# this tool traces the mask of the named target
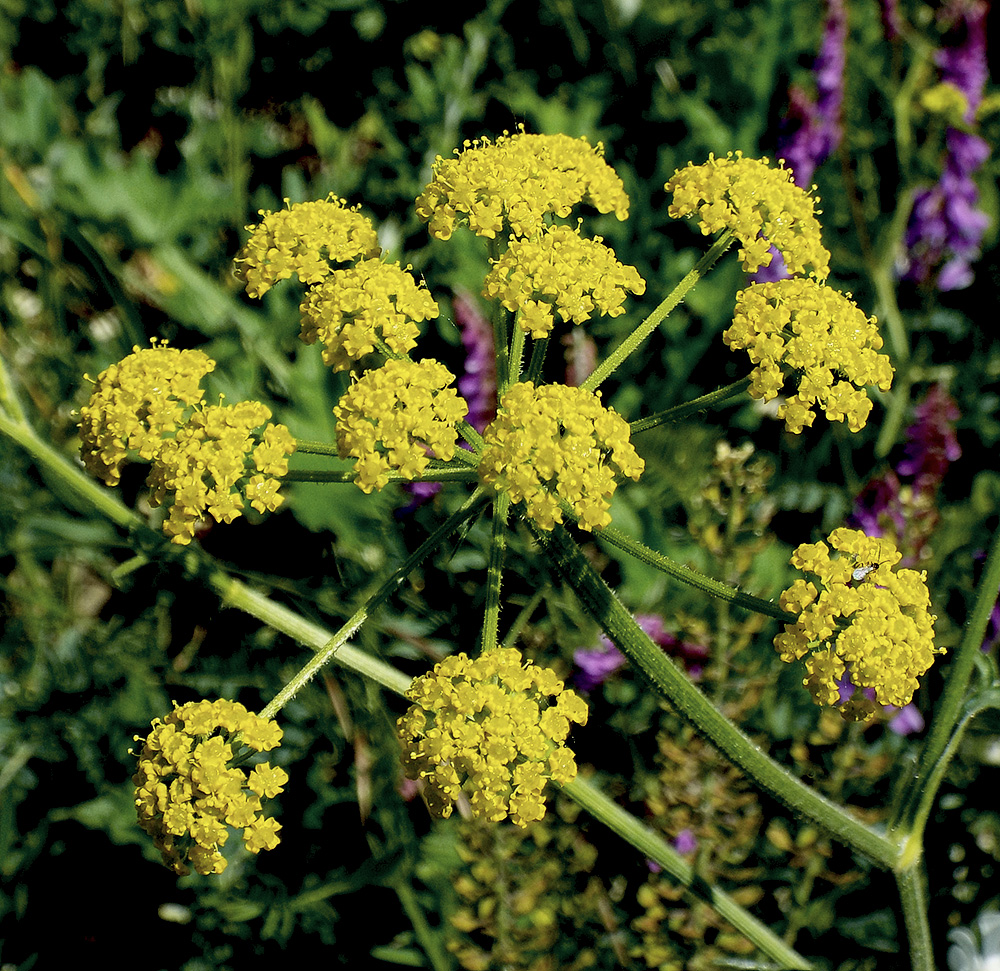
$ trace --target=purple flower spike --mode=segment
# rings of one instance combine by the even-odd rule
[[[802,187],[809,187],[816,168],[839,146],[842,136],[841,114],[844,95],[844,73],[846,56],[847,16],[844,0],[828,0],[821,47],[814,64],[816,91],[815,102],[801,89],[794,86],[790,92],[790,103],[784,128],[788,131],[779,139],[778,152],[792,171],[795,182]]]
[[[972,176],[990,156],[989,146],[983,139],[971,132],[949,127],[945,135],[946,156],[941,177],[936,185],[916,192],[905,241],[908,251],[902,265],[902,277],[920,283],[934,282],[939,291],[967,288],[973,280],[971,265],[979,257],[981,240],[989,223],[987,215],[977,208],[979,193]],[[976,110],[981,102],[988,73],[986,50],[986,16],[989,5],[983,0],[958,0],[943,7],[942,17],[951,21],[945,44],[935,56],[943,81],[962,91],[968,105],[964,118],[965,124],[974,125]]]

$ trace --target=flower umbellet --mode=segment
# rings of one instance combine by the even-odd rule
[[[730,229],[741,243],[740,258],[746,271],[751,273],[770,264],[772,245],[781,253],[788,271],[796,275],[808,271],[818,280],[825,280],[829,273],[829,253],[823,245],[813,197],[795,183],[790,169],[771,167],[768,159],[750,159],[736,153],[723,158],[710,157],[708,162],[679,169],[664,186],[674,196],[667,213],[673,218],[696,217],[703,235],[709,235],[724,229]]]
[[[590,530],[609,524],[610,499],[617,487],[616,474],[638,479],[645,465],[629,440],[629,425],[612,409],[603,406],[597,393],[561,385],[535,386],[531,381],[514,384],[503,397],[497,418],[486,428],[479,470],[481,480],[498,491],[507,491],[514,502],[524,502],[529,517],[541,528],[549,530],[562,519],[560,499],[570,504],[582,528]]]
[[[370,221],[355,208],[348,208],[344,200],[332,195],[326,199],[292,204],[286,199],[286,209],[276,211],[260,210],[261,222],[245,228],[252,234],[235,260],[250,296],[259,298],[276,283],[295,275],[305,284],[319,283],[333,271],[330,262],[345,263],[356,259],[374,257],[380,253],[376,232]]]
[[[800,616],[796,624],[788,624],[773,642],[783,661],[790,662],[805,658],[807,676],[803,682],[819,705],[836,706],[841,700],[839,684],[848,673],[855,690],[841,710],[845,717],[866,720],[873,716],[876,704],[904,707],[910,702],[920,680],[942,649],[935,647],[926,573],[908,569],[894,569],[901,556],[893,544],[884,538],[870,538],[858,529],[838,528],[829,535],[830,546],[823,542],[800,544],[792,554],[792,565],[819,578],[822,588],[799,578],[780,596],[781,607]],[[830,547],[843,555],[831,559]],[[874,700],[865,693],[868,688],[874,695]]]
[[[255,752],[271,751],[279,745],[283,732],[276,722],[251,713],[241,704],[221,699],[211,702],[206,700],[178,705],[163,719],[154,719],[147,737],[134,736],[142,744],[133,781],[136,788],[135,802],[140,826],[152,837],[166,865],[181,875],[192,869],[201,874],[221,873],[228,865],[220,849],[229,839],[230,827],[242,830],[244,847],[253,854],[278,845],[281,823],[261,815],[262,799],[278,796],[288,779],[287,772],[264,761],[247,772],[232,765],[240,743]]]
[[[319,284],[309,288],[301,307],[301,339],[308,345],[319,339],[324,343],[323,360],[336,371],[349,369],[353,363],[373,352],[379,338],[394,353],[404,355],[414,348],[419,334],[418,322],[438,317],[439,308],[425,287],[418,284],[410,274],[398,265],[373,258],[364,260],[351,267],[335,270]]]
[[[215,362],[199,350],[178,350],[161,343],[148,348],[135,347],[132,354],[99,374],[88,403],[80,409],[81,453],[85,467],[111,485],[119,484],[121,466],[132,450],[151,464],[147,478],[152,505],[170,507],[162,529],[174,544],[189,544],[199,523],[208,513],[218,522],[230,522],[242,514],[247,500],[258,512],[273,511],[284,501],[277,488],[288,469],[288,456],[295,450],[295,441],[285,425],[270,423],[271,409],[256,401],[204,406],[200,379],[215,368]]]
[[[645,290],[645,283],[634,267],[621,264],[600,238],[586,240],[578,231],[566,226],[555,226],[547,229],[536,238],[520,240],[513,239],[504,255],[495,262],[484,283],[484,295],[497,300],[509,311],[519,311],[518,326],[536,338],[544,337],[552,330],[555,311],[564,320],[579,324],[588,320],[595,311],[614,317],[623,314],[626,291],[641,295]]]
[[[429,673],[415,679],[406,695],[413,703],[397,724],[405,747],[404,764],[408,776],[425,780],[425,800],[434,816],[450,817],[454,803],[464,791],[470,798],[473,816],[497,821],[507,818],[522,827],[545,816],[543,789],[548,780],[566,784],[577,775],[573,752],[564,745],[572,724],[586,724],[588,706],[549,669],[523,662],[520,652],[513,648],[494,648],[473,659],[462,653],[445,658]]]
[[[776,397],[784,382],[781,364],[800,372],[798,393],[781,404],[777,415],[785,421],[787,430],[796,434],[813,423],[817,407],[832,421],[846,421],[852,432],[862,429],[873,406],[864,389],[870,383],[887,392],[892,384],[893,370],[888,356],[878,352],[883,343],[874,318],[867,317],[848,296],[811,279],[795,278],[753,284],[738,293],[733,324],[723,335],[724,342],[733,349],[746,349],[754,366],[750,394],[765,401]]]
[[[357,485],[366,493],[385,487],[391,471],[396,471],[410,480],[423,472],[429,464],[428,449],[436,458],[448,461],[454,456],[457,439],[456,424],[465,417],[469,407],[452,387],[455,378],[445,366],[432,359],[416,362],[391,358],[382,367],[368,371],[350,387],[334,410],[337,421],[337,439],[340,456],[356,458]]]
[[[574,206],[586,200],[602,213],[614,212],[620,221],[628,217],[628,199],[620,179],[603,157],[603,145],[592,146],[585,140],[562,135],[528,134],[521,130],[513,134],[505,133],[494,141],[482,139],[465,143],[454,159],[436,158],[432,179],[416,202],[417,216],[428,223],[429,234],[440,239],[449,239],[459,219],[463,219],[475,234],[494,239],[508,229],[516,237],[534,237],[544,228],[546,215],[568,216]]]

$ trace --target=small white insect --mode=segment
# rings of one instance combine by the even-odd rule
[[[868,575],[876,569],[876,565],[857,566],[852,572],[853,581],[859,582],[863,581]]]

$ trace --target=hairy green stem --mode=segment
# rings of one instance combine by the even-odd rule
[[[475,482],[479,478],[475,467],[464,466],[448,468],[444,467],[439,468],[429,467],[424,475],[412,477],[395,472],[388,473],[388,482],[439,482],[452,481]],[[281,480],[287,482],[308,482],[353,483],[356,479],[356,474],[353,470],[290,470]]]
[[[814,966],[720,889],[699,879],[693,869],[662,836],[640,821],[583,778],[578,777],[563,787],[563,791],[598,820],[607,826],[647,857],[661,866],[684,889],[687,900],[704,900],[781,968],[807,971]]]
[[[750,611],[770,616],[784,623],[793,624],[798,621],[798,616],[782,609],[778,604],[742,592],[726,584],[708,577],[675,561],[635,540],[628,537],[613,527],[608,526],[595,531],[597,541],[604,541],[631,555],[642,562],[713,597]]]
[[[410,680],[392,668],[369,657],[356,649],[350,650],[347,642],[376,609],[388,600],[408,575],[453,532],[475,513],[484,500],[482,490],[477,490],[461,507],[431,533],[427,538],[334,635],[330,636],[318,646],[310,642],[316,653],[286,684],[260,713],[261,717],[273,718],[321,668],[333,659],[395,690],[404,689]],[[278,620],[288,623],[292,620],[287,614],[268,615],[276,605],[266,597],[255,598],[249,589],[223,574],[217,582],[210,578],[210,583],[226,604],[239,607],[280,630],[286,630],[272,621]]]
[[[751,384],[752,376],[748,376],[731,384],[701,396],[688,402],[657,413],[630,423],[630,431],[633,435],[664,423],[683,419],[690,415],[719,405],[744,393]]]
[[[485,652],[497,647],[502,574],[507,542],[507,522],[510,503],[509,493],[503,491],[493,495],[492,532],[486,591],[486,599],[481,647],[481,651]]]
[[[677,284],[671,292],[637,328],[624,339],[581,385],[585,390],[594,391],[607,379],[628,356],[632,354],[653,331],[659,326],[722,255],[734,239],[733,232],[727,228],[687,275]]]
[[[533,529],[535,536],[563,578],[608,636],[644,673],[650,681],[699,732],[705,736],[752,780],[794,810],[811,819],[838,839],[863,853],[882,867],[892,868],[898,856],[897,845],[859,821],[807,786],[772,759],[736,726],[721,714],[664,652],[653,643],[594,569],[563,527],[558,526],[551,532]]]
[[[935,971],[935,966],[927,912],[928,904],[924,871],[919,860],[915,860],[913,865],[896,872],[896,881],[901,900],[909,947],[911,971]]]

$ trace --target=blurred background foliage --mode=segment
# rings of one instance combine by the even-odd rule
[[[394,0],[0,0],[0,348],[39,433],[70,455],[91,376],[155,336],[214,357],[209,395],[264,399],[299,438],[329,440],[342,383],[299,341],[295,287],[274,288],[259,305],[245,299],[231,262],[258,210],[336,193],[374,217],[384,248],[425,275],[443,310],[421,347],[461,373],[464,358],[449,299],[482,286],[486,248],[431,242],[411,210],[436,155],[516,127],[601,140],[632,199],[630,220],[587,219],[649,283],[626,315],[588,328],[600,348],[621,338],[696,263],[705,241],[667,217],[663,183],[678,166],[730,151],[774,156],[791,83],[809,85],[825,7],[817,0],[505,0],[452,7]],[[55,488],[8,439],[0,439],[0,959],[7,968],[51,967],[64,955],[138,968],[241,968],[263,959],[316,958],[338,965],[491,968],[711,968],[748,945],[707,910],[688,908],[649,866],[568,803],[527,833],[451,820],[436,824],[400,782],[393,722],[402,704],[351,673],[332,669],[284,710],[280,760],[293,778],[281,800],[282,847],[257,859],[234,854],[221,878],[172,877],[133,822],[130,744],[171,702],[223,695],[259,708],[301,662],[301,647],[220,605],[174,562],[135,566],[133,541]],[[610,792],[673,839],[689,832],[697,865],[829,968],[873,968],[902,945],[888,878],[756,793],[625,670],[591,692],[592,722],[574,735],[579,758]],[[649,545],[765,598],[786,586],[789,548],[841,524],[863,486],[901,457],[905,422],[880,443],[881,404],[862,434],[823,424],[794,438],[749,404],[646,433],[637,442],[648,473],[616,496],[614,522]],[[910,39],[887,41],[877,0],[851,0],[844,145],[816,174],[835,281],[872,310],[910,188],[940,173],[941,127],[919,107],[919,93],[933,84],[938,5],[902,0]],[[916,402],[935,381],[957,401],[962,454],[940,486],[940,521],[925,554],[942,644],[957,644],[987,531],[997,526],[1000,350],[996,335],[996,160],[979,180],[991,226],[972,287],[947,294],[903,283],[897,297],[913,343],[899,393]],[[708,653],[702,684],[745,727],[818,787],[879,820],[895,768],[917,744],[880,723],[864,730],[821,715],[769,647],[774,624],[732,613],[593,543],[587,549],[633,610],[661,615],[673,637]],[[280,514],[207,531],[201,544],[231,570],[308,616],[335,626],[464,494],[459,486],[404,514],[408,496],[295,483]],[[956,763],[927,844],[937,941],[995,897],[1000,828],[995,798],[998,724],[979,719]],[[634,419],[741,377],[747,366],[720,343],[743,277],[733,259],[724,262],[606,386],[607,400]],[[482,521],[417,573],[360,637],[361,645],[416,674],[447,652],[473,649],[490,531]],[[598,631],[522,539],[512,543],[505,612],[529,654],[571,677],[574,650],[598,645]],[[996,95],[981,110],[981,135],[997,145]],[[124,501],[145,509],[141,472],[123,478]],[[941,681],[933,670],[917,699],[927,716]],[[550,379],[562,380],[567,361],[550,353]],[[752,437],[756,452],[716,452]]]

